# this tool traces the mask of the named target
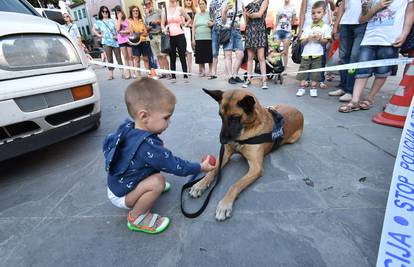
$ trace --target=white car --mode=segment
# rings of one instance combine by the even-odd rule
[[[37,16],[34,11],[32,15],[0,11],[0,161],[5,160],[62,140],[88,130],[99,127],[100,119],[100,94],[95,73],[88,65],[84,52],[73,42],[64,28],[53,21]]]

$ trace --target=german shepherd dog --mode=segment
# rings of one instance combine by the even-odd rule
[[[250,91],[237,89],[228,91],[212,90],[202,89],[209,95],[219,103],[219,114],[222,120],[222,125],[220,135],[220,141],[224,146],[224,154],[222,158],[222,167],[224,167],[233,153],[239,153],[248,161],[249,169],[247,173],[234,184],[232,185],[218,205],[216,211],[216,219],[221,221],[231,217],[232,210],[234,202],[238,196],[242,191],[256,180],[263,175],[263,168],[264,156],[272,151],[273,143],[251,144],[239,144],[235,140],[243,140],[273,131],[274,122],[273,116],[265,107],[261,106],[254,94]],[[303,114],[295,108],[285,105],[278,105],[269,107],[283,116],[283,128],[284,134],[280,144],[294,143],[302,136],[304,119]],[[210,172],[190,189],[190,195],[195,198],[201,196],[204,191],[210,186],[218,172],[218,168]]]

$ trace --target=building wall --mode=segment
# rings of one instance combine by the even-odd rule
[[[74,22],[78,27],[83,40],[87,40],[92,38],[92,34],[91,29],[92,31],[92,26],[90,22],[90,18],[87,12],[85,3],[77,6],[73,8],[71,8],[71,13],[74,20]]]
[[[98,14],[99,8],[104,5],[105,6],[112,10],[116,5],[121,5],[122,7],[122,0],[87,0],[86,2],[87,8],[88,14],[89,12],[89,17],[97,16]],[[111,18],[113,14],[114,13],[111,13]]]

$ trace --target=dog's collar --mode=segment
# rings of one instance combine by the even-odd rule
[[[274,121],[274,125],[272,131],[268,133],[263,134],[243,140],[237,140],[234,142],[241,144],[255,144],[270,143],[274,143],[274,144],[273,148],[277,147],[282,142],[284,134],[283,127],[283,116],[279,113],[270,107],[266,109],[272,114]]]

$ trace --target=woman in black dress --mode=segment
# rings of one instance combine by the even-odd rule
[[[262,78],[262,89],[268,89],[266,77],[265,49],[267,45],[266,23],[265,21],[269,0],[254,0],[249,4],[243,7],[246,23],[246,31],[245,46],[248,52],[248,59],[247,68],[248,76],[246,81],[243,85],[244,88],[247,88],[250,84],[251,75],[254,69],[253,64],[253,60],[256,52],[255,49],[257,50],[257,57],[259,61]]]

